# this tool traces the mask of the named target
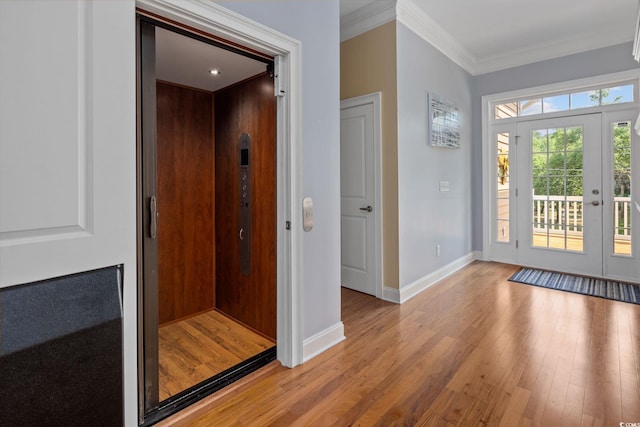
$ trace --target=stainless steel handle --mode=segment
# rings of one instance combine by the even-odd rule
[[[364,211],[371,212],[373,211],[373,207],[369,205],[370,206],[368,206],[364,208],[360,208],[360,210]]]
[[[152,196],[150,200],[150,238],[155,239],[156,239],[157,235],[157,201],[155,196]]]
[[[595,200],[590,203],[595,206],[596,206],[600,205],[600,201],[596,200]]]
[[[239,233],[239,238],[240,240],[244,240],[244,229],[242,228],[240,228]]]

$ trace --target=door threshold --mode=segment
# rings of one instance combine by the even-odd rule
[[[141,426],[150,426],[182,410],[208,396],[220,390],[238,380],[252,373],[273,361],[277,359],[277,352],[276,345],[208,379],[161,402],[158,408],[147,413]]]

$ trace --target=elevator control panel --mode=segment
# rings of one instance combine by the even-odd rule
[[[250,159],[251,145],[251,139],[249,134],[245,132],[240,135],[238,142],[238,169],[239,177],[238,198],[239,202],[238,213],[238,230],[239,252],[239,265],[242,274],[249,276],[251,269],[251,169]]]

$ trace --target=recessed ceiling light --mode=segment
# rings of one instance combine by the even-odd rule
[[[216,76],[221,74],[221,71],[218,69],[213,68],[215,69],[211,69],[210,68],[209,73],[212,75]]]

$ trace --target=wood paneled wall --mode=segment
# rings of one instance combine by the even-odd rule
[[[215,308],[215,217],[214,204],[215,191],[213,120],[213,102],[211,93],[165,83],[157,82],[157,138],[158,232],[158,261],[159,323],[162,324],[210,309]]]
[[[215,130],[216,150],[215,154],[216,194],[216,257],[217,271],[216,304],[219,309],[271,338],[276,338],[276,107],[272,77],[264,74],[215,93]],[[251,244],[251,270],[248,276],[241,274],[239,266],[238,223],[239,191],[239,163],[238,140],[243,131],[251,135],[252,143],[249,162],[251,169]]]

